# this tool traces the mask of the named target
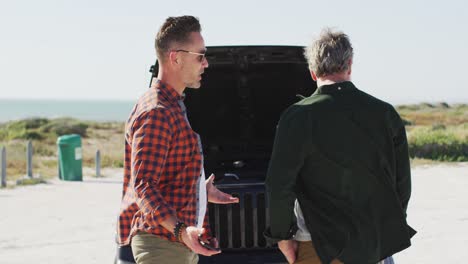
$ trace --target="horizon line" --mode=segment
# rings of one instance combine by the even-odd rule
[[[21,98],[16,97],[8,98],[1,98],[0,96],[0,101],[54,101],[58,102],[62,101],[69,102],[78,102],[87,101],[104,102],[102,101],[109,102],[136,102],[137,98],[132,99],[110,98],[27,98],[29,97]],[[468,98],[464,99],[440,100],[426,100],[422,99],[420,100],[416,99],[412,100],[412,99],[405,98],[400,100],[396,99],[392,99],[382,100],[388,102],[392,102],[392,104],[396,104],[400,105],[405,104],[421,104],[426,103],[435,104],[439,103],[456,104],[468,104]]]

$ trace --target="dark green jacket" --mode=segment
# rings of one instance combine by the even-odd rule
[[[319,87],[313,95],[289,107],[282,115],[277,128],[274,146],[266,180],[267,193],[270,203],[269,212],[270,226],[264,234],[270,242],[288,239],[295,233],[294,201],[297,198],[303,212],[306,224],[316,247],[317,252],[323,263],[328,263],[336,257],[347,264],[375,263],[410,246],[410,239],[416,232],[406,223],[406,211],[411,191],[410,167],[406,135],[404,125],[398,114],[392,106],[359,90],[350,81]]]

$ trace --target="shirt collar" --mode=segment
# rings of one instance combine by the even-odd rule
[[[315,92],[315,94],[326,94],[339,92],[356,90],[357,89],[352,82],[348,81],[344,81],[344,82],[335,83],[326,85],[323,85],[317,88],[317,89]]]
[[[156,89],[157,91],[171,103],[178,103],[179,101],[183,101],[185,98],[185,92],[181,95],[171,86],[169,84],[165,83],[158,79],[157,79],[155,83],[152,88]]]

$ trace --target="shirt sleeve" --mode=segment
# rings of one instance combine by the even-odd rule
[[[296,117],[293,111],[287,111],[280,120],[278,125],[274,142],[272,154],[268,170],[265,184],[268,198],[270,203],[269,210],[270,227],[266,229],[264,234],[268,242],[272,244],[282,240],[292,239],[297,229],[296,220],[294,213],[294,202],[296,198],[295,190],[297,177],[305,159],[304,133],[305,127]]]
[[[167,202],[161,194],[158,186],[166,161],[172,136],[171,129],[167,116],[162,108],[157,108],[140,116],[135,122],[133,128],[131,162],[132,182],[135,192],[137,204],[142,212],[145,219],[153,226],[157,226],[168,217],[175,214],[174,210]]]
[[[396,168],[396,186],[398,195],[403,208],[406,215],[407,208],[411,194],[411,175],[408,145],[405,127],[403,122],[397,112],[393,108],[393,132],[394,130],[393,140],[395,152]]]

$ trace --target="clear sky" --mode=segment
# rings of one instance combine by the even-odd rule
[[[188,14],[200,17],[206,45],[262,44],[305,45],[326,26],[339,28],[349,35],[355,50],[353,80],[359,88],[391,103],[426,102],[468,102],[468,88],[464,81],[468,68],[468,1],[456,0],[404,0],[382,1],[371,0],[353,1],[278,1],[252,0],[224,1],[86,0],[18,0],[0,2],[0,99],[15,98],[46,99],[86,99],[135,100],[147,87],[149,76],[148,69],[155,59],[153,44],[155,34],[166,17]]]

